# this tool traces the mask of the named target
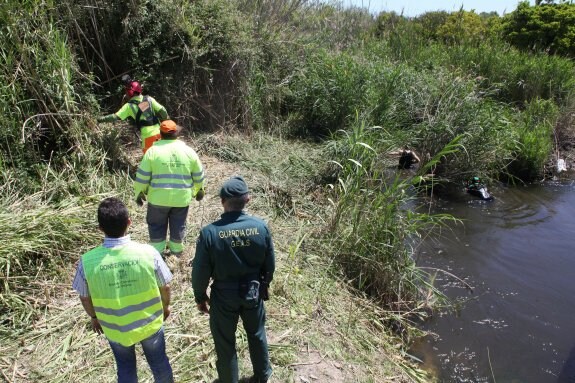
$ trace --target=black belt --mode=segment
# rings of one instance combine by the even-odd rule
[[[214,281],[211,286],[212,288],[221,289],[238,289],[239,287],[239,282],[230,282]]]
[[[140,129],[144,127],[153,126],[158,124],[159,122],[159,120],[155,120],[153,121],[141,121],[137,124]]]
[[[217,280],[212,283],[212,288],[223,289],[238,289],[241,282],[244,281],[250,281],[255,280],[259,281],[259,279],[260,279],[258,275],[252,275],[244,278],[240,281],[217,281]]]

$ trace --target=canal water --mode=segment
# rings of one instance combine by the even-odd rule
[[[463,193],[455,199],[434,201],[431,212],[450,214],[462,220],[463,224],[455,225],[428,240],[417,250],[418,265],[444,270],[458,277],[474,288],[471,293],[461,281],[444,273],[437,273],[436,285],[452,299],[461,303],[456,310],[446,313],[438,313],[423,326],[436,335],[427,337],[416,344],[410,353],[435,370],[440,382],[457,382],[538,383],[575,381],[575,185],[570,181],[489,190],[497,197],[491,203],[475,200]]]

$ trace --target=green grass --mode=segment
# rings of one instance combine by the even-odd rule
[[[190,287],[190,269],[186,264],[193,255],[193,243],[199,227],[221,214],[221,206],[216,195],[218,185],[233,173],[240,172],[248,180],[253,199],[248,211],[268,220],[276,246],[278,267],[267,306],[270,353],[274,369],[273,382],[286,382],[307,373],[306,366],[315,367],[313,374],[324,377],[321,372],[331,367],[344,382],[381,382],[391,376],[395,382],[428,381],[427,376],[401,357],[403,342],[388,331],[387,320],[397,315],[380,307],[379,302],[350,286],[347,274],[324,249],[331,237],[325,232],[330,210],[329,203],[321,188],[314,187],[326,152],[321,146],[280,139],[256,134],[250,139],[240,136],[198,136],[194,141],[209,173],[208,195],[201,204],[192,204],[188,224],[188,243],[182,264],[174,271],[172,315],[166,325],[168,351],[178,381],[212,381],[215,377],[215,358],[207,317],[196,311]],[[22,383],[48,379],[52,382],[113,380],[115,371],[113,358],[105,340],[91,332],[77,296],[70,288],[75,262],[82,252],[99,242],[100,236],[95,225],[96,205],[104,195],[92,194],[84,205],[69,197],[75,209],[51,211],[49,223],[54,223],[54,216],[69,224],[67,228],[55,227],[62,236],[72,235],[70,239],[52,238],[50,243],[62,242],[61,251],[49,253],[55,259],[50,268],[39,268],[33,276],[27,275],[29,289],[19,290],[18,294],[33,311],[32,317],[22,319],[18,326],[0,334],[1,341],[0,352],[5,356],[0,362],[1,369],[9,376],[14,373]],[[128,202],[134,224],[130,233],[134,240],[146,241],[145,211]],[[127,202],[131,199],[131,182],[127,179],[113,181],[107,175],[94,184],[94,192],[109,182],[116,182],[116,193]],[[245,336],[240,329],[237,339],[242,377],[251,373]],[[210,156],[232,151],[242,142],[238,156],[249,160],[227,163]],[[143,381],[151,381],[144,357],[139,355],[139,370]],[[291,205],[282,207],[278,200],[279,190],[284,201],[291,201]],[[28,213],[38,218],[38,212],[33,210]]]
[[[342,262],[335,265],[323,246],[335,245],[337,240],[326,241],[323,229],[329,221],[329,205],[317,183],[325,154],[324,150],[309,144],[300,144],[259,135],[250,140],[239,136],[224,138],[213,150],[216,155],[236,154],[230,159],[241,161],[243,170],[253,176],[252,189],[256,197],[252,205],[256,212],[273,218],[271,224],[277,240],[280,269],[272,291],[276,299],[269,304],[271,357],[275,367],[275,379],[280,382],[290,380],[299,363],[308,363],[311,358],[308,349],[318,353],[325,360],[344,366],[345,381],[380,381],[383,376],[397,376],[399,381],[408,380],[406,371],[424,382],[424,375],[399,357],[402,342],[387,334],[386,321],[398,315],[378,307],[379,301],[374,301],[348,286],[349,272],[341,269]],[[62,174],[46,167],[41,183],[44,187],[43,199],[49,196],[55,200],[46,208],[51,214],[45,217],[43,210],[33,210],[22,216],[37,223],[32,229],[40,231],[51,225],[69,239],[62,241],[61,253],[44,254],[55,257],[48,270],[42,270],[42,263],[28,285],[38,286],[41,292],[20,290],[17,296],[25,299],[25,307],[15,307],[17,303],[7,300],[22,317],[12,323],[3,336],[2,354],[18,356],[3,361],[5,371],[19,371],[26,381],[46,380],[55,381],[113,379],[113,361],[104,341],[90,333],[83,319],[82,309],[69,289],[73,260],[98,237],[92,213],[99,199],[95,192],[112,188],[127,200],[131,194],[126,178],[115,180],[104,174],[106,161],[102,160],[93,175],[77,172],[73,165]],[[167,326],[169,349],[178,379],[196,381],[214,379],[214,356],[206,320],[194,310],[185,271],[175,283],[174,314]],[[134,231],[135,239],[146,240],[143,215],[137,210],[133,219],[141,224]],[[238,341],[244,375],[248,371],[245,339],[240,335]],[[69,201],[77,208],[72,210],[58,209],[57,201]],[[91,196],[89,203],[81,204],[73,197],[76,193]],[[70,234],[84,233],[78,226],[89,232],[82,239]],[[43,244],[40,240],[28,246],[40,248]],[[61,240],[60,236],[53,236],[48,243]],[[141,371],[148,371],[140,357]],[[217,205],[217,199],[208,199],[211,205]],[[81,377],[77,376],[77,370],[85,371]],[[18,341],[13,337],[22,332]],[[9,294],[11,300],[17,294]]]
[[[61,277],[60,272],[76,261],[78,253],[97,242],[99,235],[95,221],[95,209],[100,200],[106,196],[116,195],[130,183],[129,178],[124,174],[109,174],[103,157],[100,163],[96,163],[81,172],[73,162],[66,162],[59,171],[49,165],[37,166],[36,170],[39,178],[35,185],[26,187],[19,174],[7,169],[0,171],[1,184],[0,189],[0,245],[0,299],[3,303],[3,308],[0,312],[0,333],[4,336],[12,337],[28,329],[48,303],[45,299],[35,299],[37,285],[41,286],[44,280]],[[95,154],[87,150],[83,152],[88,157]]]
[[[401,315],[405,315],[408,321],[412,315],[426,317],[430,309],[434,307],[435,299],[445,299],[429,282],[431,278],[424,272],[416,267],[411,250],[424,233],[452,218],[448,216],[431,216],[417,211],[417,191],[413,186],[421,176],[403,178],[399,174],[382,167],[380,158],[390,146],[382,137],[380,127],[367,128],[359,121],[351,134],[341,135],[329,145],[336,156],[337,180],[332,186],[333,210],[330,214],[331,221],[326,234],[330,239],[330,245],[325,249],[342,268],[354,287],[369,294],[386,308]],[[452,142],[437,155],[443,157],[457,152],[457,142]],[[422,171],[434,164],[422,165]]]

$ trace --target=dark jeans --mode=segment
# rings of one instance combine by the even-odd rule
[[[183,251],[183,241],[185,237],[186,227],[186,220],[188,213],[189,207],[168,207],[152,205],[148,203],[147,214],[146,218],[148,226],[150,240],[150,244],[161,253],[164,251],[166,244],[166,239],[169,228],[170,236],[168,246],[171,252],[175,254],[181,254]]]
[[[246,332],[254,377],[264,381],[270,377],[272,372],[269,358],[265,327],[265,310],[263,301],[260,299],[255,303],[239,298],[238,290],[226,290],[214,289],[211,294],[210,319],[210,327],[214,341],[217,358],[216,366],[220,383],[237,383],[239,378],[238,364],[235,339],[235,334],[240,316]]]
[[[172,369],[166,354],[164,331],[162,327],[157,333],[140,342],[149,365],[153,374],[155,383],[172,383],[174,382]],[[138,383],[136,361],[135,345],[127,347],[119,344],[115,342],[109,341],[111,347],[116,361],[118,383]]]

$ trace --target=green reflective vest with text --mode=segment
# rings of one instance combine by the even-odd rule
[[[125,245],[112,248],[107,248],[100,246],[82,255],[82,264],[89,289],[91,299],[99,322],[106,336],[109,340],[125,346],[131,346],[149,337],[157,332],[163,324],[163,308],[158,284],[156,278],[154,266],[154,258],[155,250],[148,245],[131,242]]]

